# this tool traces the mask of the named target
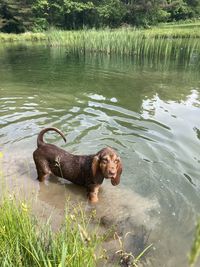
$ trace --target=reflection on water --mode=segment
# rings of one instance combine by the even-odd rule
[[[38,184],[35,180],[36,175],[31,153],[35,150],[37,134],[43,127],[52,126],[58,127],[66,134],[67,140],[66,145],[57,134],[50,133],[45,136],[46,140],[59,146],[73,153],[82,154],[94,153],[107,145],[115,148],[122,157],[124,168],[121,185],[114,187],[105,182],[100,193],[100,201],[96,208],[98,216],[103,219],[105,224],[115,223],[119,225],[122,234],[139,229],[143,226],[153,246],[148,266],[187,267],[187,254],[191,245],[196,217],[199,212],[200,194],[199,166],[200,162],[199,152],[200,144],[200,99],[199,95],[200,89],[199,69],[193,63],[183,65],[173,61],[158,62],[131,58],[107,57],[90,55],[86,57],[67,55],[64,50],[54,48],[36,47],[0,47],[0,91],[1,97],[0,101],[1,145],[5,156],[3,167],[7,182],[10,188],[17,188],[23,186],[27,195],[37,195],[39,203],[36,213],[40,214],[42,206],[55,209],[56,217],[62,219],[66,196],[70,195],[72,200],[83,201],[87,207],[84,189],[73,185],[63,184],[58,181],[51,181],[47,184]],[[129,248],[133,247],[129,238]]]

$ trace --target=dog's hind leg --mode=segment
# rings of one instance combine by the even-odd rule
[[[44,180],[49,178],[49,177],[52,173],[50,169],[47,161],[45,160],[36,160],[38,159],[34,157],[34,159],[37,171],[38,177],[37,179],[41,182],[44,181]]]

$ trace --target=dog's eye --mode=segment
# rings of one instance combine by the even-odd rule
[[[115,164],[119,163],[119,159],[115,159],[114,163],[117,163]]]
[[[108,163],[108,159],[104,158],[100,161],[103,161],[101,162],[105,164]]]

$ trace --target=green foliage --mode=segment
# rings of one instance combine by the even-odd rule
[[[102,26],[106,26],[113,27],[119,26],[122,22],[125,15],[126,11],[125,7],[120,0],[104,0],[97,8],[98,13]]]
[[[61,230],[57,233],[53,233],[48,222],[40,224],[30,213],[30,210],[27,204],[18,201],[10,195],[10,198],[4,198],[0,207],[0,265],[6,267],[16,267],[23,266],[30,267],[34,266],[49,267],[57,266],[80,267],[85,266],[92,267],[96,266],[97,260],[96,252],[97,246],[101,244],[102,238],[98,236],[95,230],[89,234],[88,229],[90,220],[93,214],[87,218],[81,206],[73,208],[67,210],[64,224]]]
[[[18,1],[12,0],[1,0],[0,3],[0,30],[4,32],[12,32],[19,33],[24,32],[31,29],[32,27],[33,21],[32,14],[31,10],[32,0],[25,0],[27,1],[19,0]]]
[[[194,13],[192,7],[188,5],[187,4],[184,0],[179,0],[175,2],[172,4],[170,10],[169,8],[170,14],[170,19],[178,21],[178,20],[182,20],[194,17]]]
[[[36,18],[34,21],[33,28],[33,32],[40,32],[48,30],[49,26],[48,21],[47,22],[46,18]]]
[[[47,30],[50,26],[54,26],[61,27],[63,23],[63,15],[62,17],[63,11],[63,5],[62,7],[63,1],[61,0],[54,1],[46,0],[36,0],[32,6],[32,11],[35,17],[34,25],[34,29],[39,30],[39,29],[43,30]]]
[[[195,263],[197,259],[200,254],[200,218],[199,220],[196,227],[195,239],[194,239],[192,247],[190,252],[189,259],[190,266],[191,266]]]
[[[155,17],[157,22],[167,22],[169,20],[170,16],[170,15],[167,11],[160,9],[157,11],[156,17]]]
[[[90,16],[90,13],[94,11],[95,9],[93,2],[89,1],[78,1],[68,0],[64,0],[64,15],[66,24],[66,28],[73,29],[83,28],[84,26],[89,24],[88,21],[88,16]]]
[[[174,1],[164,0],[102,0],[83,0],[28,0],[25,1],[21,0],[0,0],[0,30],[6,32],[11,32],[20,33],[29,30],[41,31],[46,30],[50,27],[56,27],[60,29],[75,29],[107,27],[113,28],[124,25],[148,27],[157,24],[158,22],[175,21],[197,18],[200,16],[200,0],[178,0]]]

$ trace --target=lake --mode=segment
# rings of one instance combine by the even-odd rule
[[[74,185],[66,184],[59,180],[39,184],[36,178],[36,172],[31,153],[35,150],[37,136],[41,129],[51,126],[59,128],[66,135],[67,143],[64,143],[60,136],[52,132],[45,135],[46,141],[53,143],[72,153],[79,154],[95,153],[105,146],[114,147],[121,156],[123,163],[123,172],[120,185],[114,188],[105,180],[99,196],[99,202],[96,206],[98,216],[105,219],[108,224],[114,223],[120,225],[122,235],[131,232],[127,240],[127,250],[137,252],[152,242],[153,245],[147,256],[146,266],[164,267],[181,267],[188,266],[187,256],[192,243],[196,221],[200,212],[200,180],[199,176],[200,160],[200,70],[195,55],[186,63],[171,59],[171,61],[132,57],[123,57],[91,53],[85,54],[70,54],[63,48],[20,44],[0,46],[0,97],[1,149],[3,156],[1,163],[6,184],[12,190],[22,190],[29,198],[36,197],[39,204],[35,208],[35,213],[46,218],[51,212],[54,227],[62,220],[66,197],[70,196],[72,200],[82,201],[87,206],[85,190]],[[107,247],[112,247],[112,241],[108,241]]]

